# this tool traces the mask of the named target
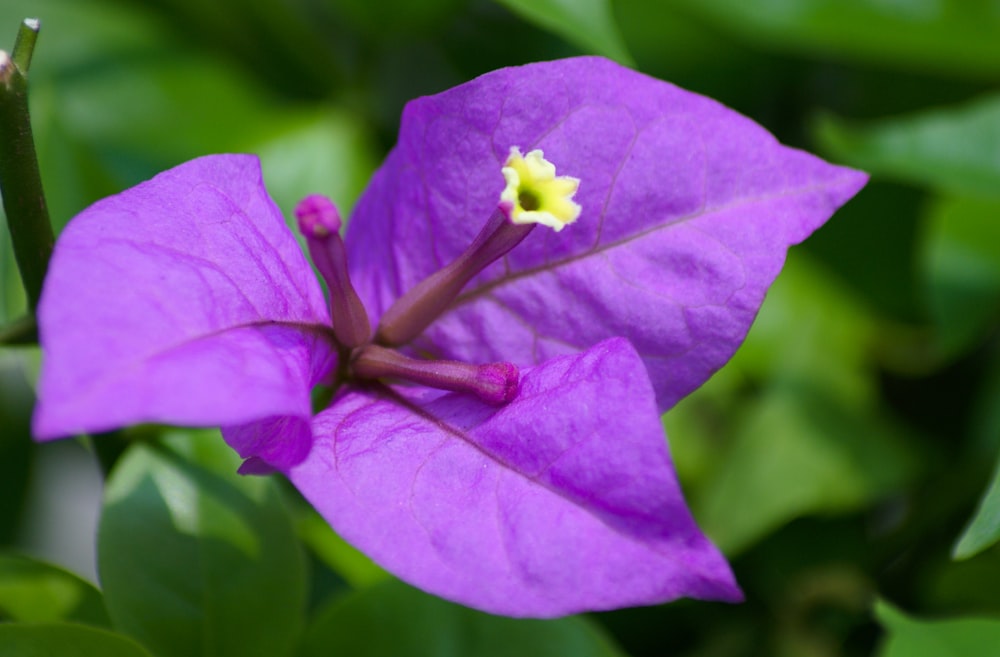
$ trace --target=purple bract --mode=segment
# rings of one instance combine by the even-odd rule
[[[865,184],[866,176],[785,147],[752,121],[712,101],[598,58],[580,58],[504,69],[406,106],[398,141],[357,205],[343,242],[336,233],[337,213],[314,198],[301,207],[300,219],[315,264],[330,285],[330,303],[264,186],[254,157],[223,154],[194,160],[87,209],[66,227],[57,245],[39,310],[43,363],[34,429],[40,440],[146,422],[222,427],[226,441],[246,459],[245,472],[282,471],[342,536],[401,578],[434,593],[495,613],[545,616],[660,602],[684,596],[735,601],[742,597],[725,560],[697,528],[684,503],[667,451],[660,416],[726,362],[743,339],[790,246],[804,239]],[[508,228],[498,208],[510,148],[541,151],[560,173],[579,179],[580,218],[563,230]],[[410,314],[431,323],[398,320],[404,294],[421,284],[443,290],[436,275],[460,258],[486,226],[496,226],[506,242],[494,264],[479,263],[443,303]],[[320,383],[334,387],[330,405],[313,418],[310,391]],[[399,377],[453,390],[401,383]]]

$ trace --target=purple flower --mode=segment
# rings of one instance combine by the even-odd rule
[[[312,257],[330,289],[328,301],[262,182],[253,156],[214,156],[194,160],[83,211],[64,231],[53,258],[39,313],[44,358],[34,430],[41,440],[143,422],[222,426],[225,438],[246,460],[244,472],[282,471],[342,536],[393,572],[428,591],[498,614],[545,616],[660,602],[684,596],[735,601],[742,597],[725,560],[697,528],[682,499],[666,447],[659,416],[726,362],[743,339],[790,245],[805,239],[864,184],[866,176],[780,145],[761,127],[715,102],[597,58],[579,58],[501,70],[407,106],[396,145],[359,202],[343,242],[335,209],[322,199],[308,198],[296,211]],[[508,222],[519,212],[570,216],[581,207],[577,221],[559,231]],[[309,393],[319,383],[334,388],[330,405],[313,418]],[[539,182],[550,162],[575,182]]]

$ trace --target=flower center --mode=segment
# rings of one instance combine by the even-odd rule
[[[582,208],[572,200],[579,186],[579,179],[567,176],[556,176],[555,166],[545,158],[542,150],[534,149],[523,157],[518,147],[512,147],[502,172],[507,184],[500,197],[500,207],[508,216],[511,222],[517,224],[541,224],[558,231],[577,220]]]
[[[541,205],[537,196],[532,190],[523,189],[518,192],[518,201],[522,209],[528,212],[538,210]]]
[[[468,281],[520,243],[538,223],[558,231],[578,218],[582,208],[572,200],[581,182],[576,178],[555,175],[555,166],[536,148],[523,157],[518,147],[513,147],[501,171],[506,183],[496,210],[466,251],[454,261],[405,292],[382,316],[374,338],[371,337],[368,316],[347,275],[346,251],[338,232],[341,220],[332,202],[321,197],[307,197],[296,209],[300,230],[306,238],[315,264],[327,283],[335,341],[339,351],[340,365],[335,375],[334,388],[351,380],[362,381],[400,379],[436,388],[472,394],[489,403],[500,404],[510,402],[517,395],[519,374],[516,365],[502,362],[477,365],[457,362],[410,358],[394,348],[408,344],[450,307]]]

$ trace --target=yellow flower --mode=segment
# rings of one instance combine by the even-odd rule
[[[569,176],[556,176],[555,166],[545,158],[541,150],[532,150],[524,157],[517,146],[511,147],[509,157],[501,171],[507,184],[500,197],[500,206],[507,214],[511,222],[517,224],[537,223],[545,225],[558,232],[566,225],[575,222],[581,211],[581,207],[571,199],[579,187],[580,180]]]

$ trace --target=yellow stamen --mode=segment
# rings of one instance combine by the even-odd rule
[[[566,225],[575,222],[581,211],[581,206],[571,200],[581,183],[577,178],[555,175],[555,166],[544,158],[542,151],[535,149],[523,156],[517,146],[511,147],[509,157],[501,171],[507,184],[500,197],[500,206],[506,213],[512,223],[519,224],[537,223],[545,225],[558,232]]]

